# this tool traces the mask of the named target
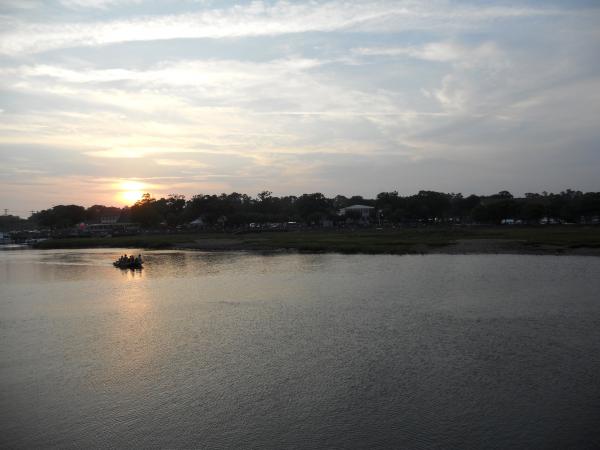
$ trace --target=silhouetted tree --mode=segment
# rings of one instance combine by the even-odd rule
[[[139,224],[144,227],[154,227],[160,224],[162,218],[158,210],[158,207],[156,199],[152,198],[149,193],[145,193],[140,200],[137,201],[130,209],[131,220]]]
[[[49,209],[40,211],[32,215],[31,219],[40,226],[52,229],[59,229],[68,228],[84,221],[85,219],[85,208],[77,205],[58,205]]]
[[[400,196],[397,191],[381,192],[373,200],[358,196],[347,197],[340,194],[330,199],[320,193],[278,197],[266,190],[258,193],[256,198],[237,193],[215,195],[199,194],[186,201],[183,195],[173,194],[157,200],[147,193],[131,207],[117,208],[100,205],[94,205],[86,209],[77,205],[59,205],[33,214],[27,222],[30,227],[42,227],[56,229],[71,227],[83,221],[90,223],[98,222],[103,216],[120,215],[123,222],[136,222],[147,228],[162,225],[171,227],[195,220],[200,217],[210,226],[217,228],[244,226],[251,223],[298,221],[310,224],[320,224],[326,219],[343,222],[350,216],[338,217],[337,211],[353,204],[363,204],[375,207],[374,211],[380,211],[386,223],[409,223],[419,221],[425,223],[445,223],[453,221],[499,224],[504,219],[522,219],[525,223],[536,224],[544,217],[560,221],[594,223],[600,216],[600,192],[584,192],[568,189],[557,194],[545,192],[541,194],[528,193],[522,198],[516,198],[506,190],[487,197],[472,195],[464,198],[462,194],[436,192],[421,190],[416,195]],[[9,218],[0,221],[0,227],[4,230],[15,226],[19,220]]]
[[[298,198],[295,204],[300,218],[309,223],[320,223],[323,219],[331,217],[335,215],[335,211],[333,207],[333,202],[325,197],[322,193],[314,193],[312,194],[304,194]]]
[[[0,217],[0,231],[4,232],[18,230],[26,228],[30,222],[17,216],[11,215],[4,215]]]

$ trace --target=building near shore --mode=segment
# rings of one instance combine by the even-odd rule
[[[115,224],[119,222],[120,218],[120,214],[118,215],[109,215],[101,216],[100,219],[100,224]]]
[[[376,209],[370,206],[357,204],[343,208],[338,211],[338,215],[342,216],[353,215],[360,217],[362,219],[368,219],[372,213]]]
[[[136,223],[99,223],[95,224],[89,224],[79,232],[88,233],[93,236],[110,236],[133,235],[140,234],[140,226]]]

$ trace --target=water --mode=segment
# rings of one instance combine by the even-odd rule
[[[73,251],[0,251],[0,447],[23,448],[47,447],[292,448],[590,448],[600,446],[600,258],[503,255],[357,256],[292,254],[265,256],[240,253],[148,252],[143,272],[120,271],[109,264],[122,250],[77,250]]]

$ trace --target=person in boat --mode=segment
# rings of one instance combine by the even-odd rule
[[[114,262],[114,265],[124,268],[128,267],[133,268],[141,268],[143,261],[140,253],[136,258],[134,255],[130,255],[124,254],[119,257],[117,261]]]
[[[131,255],[129,255],[125,254],[121,263],[123,265],[129,265],[131,262]]]

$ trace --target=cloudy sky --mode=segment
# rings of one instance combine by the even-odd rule
[[[21,215],[60,203],[123,205],[144,190],[154,195],[238,192],[254,195],[266,188],[278,195],[311,192],[370,196],[393,189],[407,195],[425,189],[453,192],[489,194],[506,188],[516,194],[567,189],[600,190],[600,4],[596,1],[342,1],[289,1],[1,0],[0,5],[0,207]]]

